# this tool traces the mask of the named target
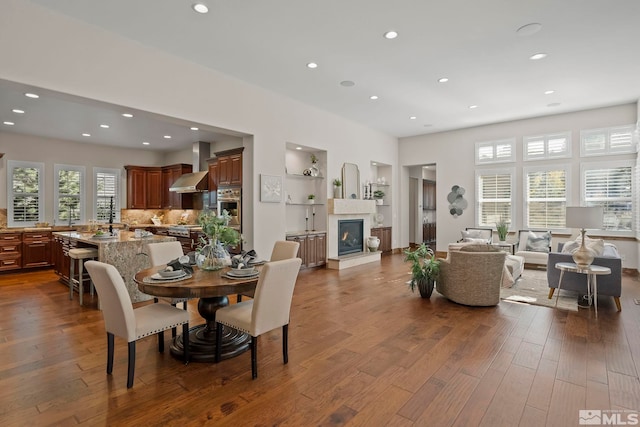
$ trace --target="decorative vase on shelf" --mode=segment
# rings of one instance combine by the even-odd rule
[[[311,172],[311,176],[316,177],[318,177],[320,172],[319,173],[319,168],[318,168],[316,163],[312,163],[311,167],[310,168]]]
[[[196,258],[196,262],[199,269],[211,271],[219,270],[231,264],[230,255],[220,241],[209,239],[209,243],[203,246]]]
[[[341,186],[338,186],[334,187],[334,197],[335,199],[339,199],[342,198],[342,188]]]
[[[378,249],[380,244],[380,240],[378,237],[374,236],[369,236],[367,239],[367,246],[370,252],[376,252]]]

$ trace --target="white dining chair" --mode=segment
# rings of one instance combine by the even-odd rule
[[[85,267],[94,283],[95,288],[100,299],[107,337],[108,352],[107,357],[107,374],[111,374],[113,369],[114,351],[114,336],[118,336],[128,341],[128,365],[127,388],[133,387],[135,368],[135,345],[137,340],[154,334],[158,335],[158,346],[159,352],[164,352],[164,331],[182,325],[183,333],[184,361],[186,365],[189,361],[189,316],[188,312],[166,304],[150,304],[134,309],[127,288],[119,272],[114,266],[97,261],[86,261]]]
[[[257,378],[257,345],[259,336],[282,326],[283,354],[284,364],[288,363],[288,327],[290,319],[290,310],[294,288],[302,260],[299,257],[266,263],[262,268],[256,289],[254,299],[221,308],[216,311],[216,348],[215,361],[219,362],[221,358],[221,347],[223,326],[230,327],[251,335],[251,356],[252,378]]]
[[[166,242],[151,243],[147,245],[148,255],[152,266],[159,266],[165,264],[184,255],[182,246],[179,241],[170,241]],[[183,303],[184,310],[187,310],[187,303],[191,298],[160,298],[174,306],[178,304]],[[172,336],[176,337],[176,330],[172,329]],[[154,302],[158,302],[159,298],[155,298],[154,297]]]
[[[279,261],[285,259],[289,259],[297,257],[300,244],[296,241],[288,241],[276,241],[273,246],[271,255],[270,262],[275,261]],[[241,302],[243,295],[253,298],[254,294],[254,291],[247,291],[237,295],[237,302]]]

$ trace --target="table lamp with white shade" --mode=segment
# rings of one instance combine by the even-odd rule
[[[586,229],[598,229],[602,228],[603,222],[603,207],[566,207],[566,226],[570,228],[577,228],[581,229],[582,240],[581,245],[577,250],[573,252],[572,256],[575,263],[579,268],[587,269],[593,261],[595,256],[594,252],[585,245]]]

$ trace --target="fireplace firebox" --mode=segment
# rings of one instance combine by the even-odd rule
[[[348,220],[338,220],[338,256],[355,253],[363,252],[364,248],[364,237],[363,235],[364,219],[350,219]]]

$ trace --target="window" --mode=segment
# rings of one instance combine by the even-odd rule
[[[56,222],[71,223],[74,221],[85,223],[84,206],[84,179],[85,172],[84,167],[80,166],[58,165],[54,165],[54,217]]]
[[[476,158],[476,164],[483,164],[507,162],[515,162],[515,139],[507,139],[498,141],[478,142],[475,144]]]
[[[565,210],[567,203],[567,194],[569,194],[569,166],[549,166],[537,168],[528,168],[524,170],[525,218],[525,227],[532,229],[552,229],[565,227]]]
[[[571,136],[570,132],[538,136],[523,137],[523,159],[526,161],[571,157]]]
[[[635,152],[636,148],[632,137],[635,126],[631,125],[617,127],[581,131],[581,157],[605,155],[610,155]]]
[[[111,207],[113,207],[113,222],[120,222],[120,209],[119,182],[120,170],[116,169],[112,169],[94,168],[94,205],[96,209],[94,216],[95,220],[108,222],[110,214]]]
[[[585,206],[602,206],[604,211],[603,230],[631,231],[633,222],[632,209],[632,193],[633,163],[629,162],[621,162],[582,164],[581,171],[582,187],[582,201]]]
[[[514,169],[504,169],[502,170],[480,170],[476,171],[476,185],[477,215],[476,222],[477,226],[495,227],[497,222],[502,219],[506,221],[510,224],[514,224],[513,201],[512,202],[515,171]]]
[[[7,192],[8,222],[8,227],[18,227],[33,226],[38,222],[42,222],[44,217],[44,204],[43,187],[44,163],[25,162],[8,160],[7,164],[8,168],[7,181],[9,183]]]

